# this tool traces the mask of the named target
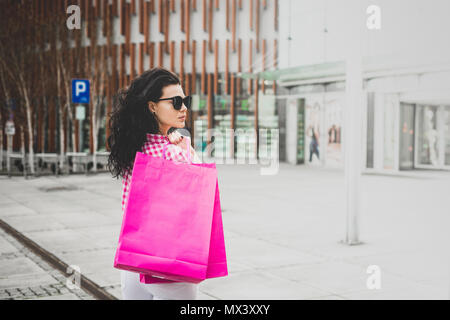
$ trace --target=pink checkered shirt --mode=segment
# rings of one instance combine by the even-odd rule
[[[186,151],[179,146],[171,143],[167,136],[162,135],[158,134],[153,134],[147,133],[147,139],[141,149],[143,153],[157,157],[163,157],[162,153],[164,145],[168,144],[166,151],[166,159],[178,162],[188,162],[188,156]],[[131,182],[131,174],[128,170],[123,177],[122,182],[122,212],[124,212],[126,203],[128,198],[130,182]]]

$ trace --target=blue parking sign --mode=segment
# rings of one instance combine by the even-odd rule
[[[90,85],[89,80],[79,79],[73,79],[72,82],[72,103],[84,103],[88,104],[90,100]]]

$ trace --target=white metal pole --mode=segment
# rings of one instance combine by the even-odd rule
[[[345,178],[346,200],[346,229],[344,243],[351,245],[360,243],[359,237],[360,213],[360,204],[361,194],[360,190],[361,158],[362,140],[361,113],[363,93],[362,68],[362,33],[365,27],[360,18],[360,14],[356,13],[350,17],[352,24],[352,33],[349,37],[349,43],[346,61],[346,104],[344,110],[344,127],[343,125],[345,144]]]

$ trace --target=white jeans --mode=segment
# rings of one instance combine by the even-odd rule
[[[163,283],[153,283],[149,284],[141,283],[140,280],[139,273],[124,270],[120,270],[121,274],[121,281],[122,299],[125,300],[197,300],[198,284],[185,282]]]

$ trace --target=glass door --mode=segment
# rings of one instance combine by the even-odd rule
[[[439,154],[438,131],[437,124],[438,126],[437,118],[438,106],[428,105],[417,105],[417,150],[417,167],[428,168],[439,168]]]
[[[400,162],[399,164],[400,170],[410,170],[414,168],[414,113],[415,105],[413,104],[402,103],[400,107],[400,139],[399,158]]]

